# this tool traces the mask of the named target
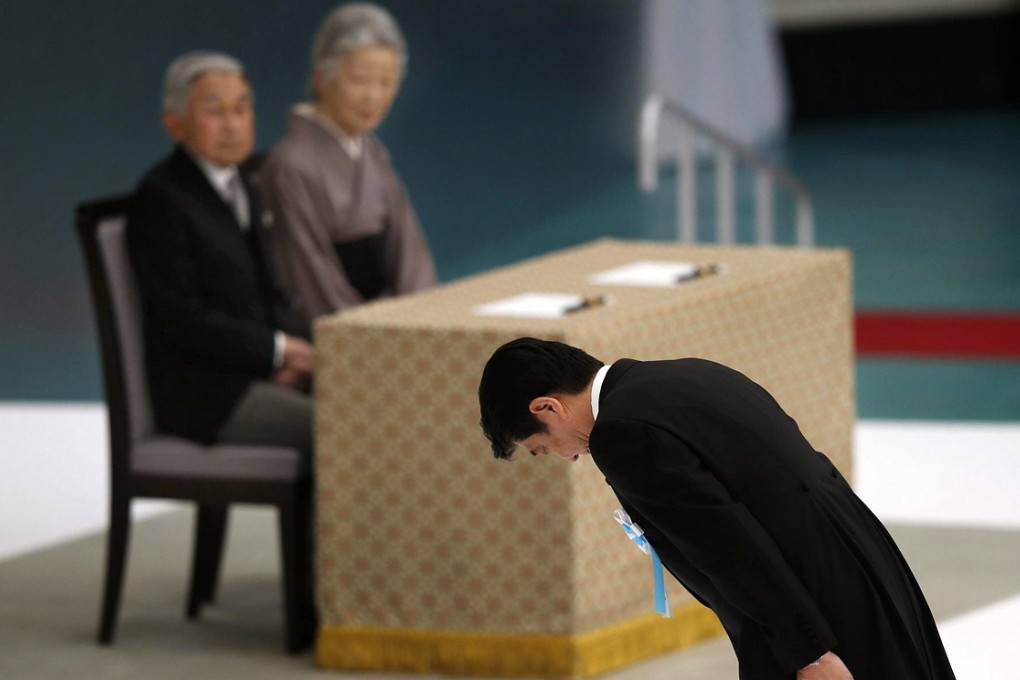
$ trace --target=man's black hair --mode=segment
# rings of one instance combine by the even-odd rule
[[[495,351],[487,363],[482,375],[478,391],[483,432],[490,441],[496,459],[511,459],[518,442],[548,429],[528,408],[534,398],[558,393],[577,394],[584,390],[603,363],[579,349],[559,342],[523,337],[505,344]]]

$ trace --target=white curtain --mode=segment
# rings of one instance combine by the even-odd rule
[[[788,95],[776,30],[771,20],[768,0],[644,0],[642,23],[642,99],[652,93],[662,94],[737,140],[747,144],[759,144],[785,133],[788,113]],[[667,154],[672,147],[672,126],[666,123],[662,131],[660,147]]]

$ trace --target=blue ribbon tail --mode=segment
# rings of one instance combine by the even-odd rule
[[[667,618],[672,616],[665,587],[665,583],[663,567],[662,563],[655,550],[651,547],[651,554],[653,565],[654,587],[655,606],[656,612]]]

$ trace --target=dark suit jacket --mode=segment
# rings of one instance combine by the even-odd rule
[[[813,450],[794,422],[764,389],[737,371],[700,359],[647,362],[622,359],[611,366],[600,393],[599,414],[590,437],[590,453],[632,519],[640,525],[670,571],[699,600],[718,614],[739,658],[741,679],[793,679],[796,671],[831,649],[843,659],[854,676],[863,680],[898,678],[949,680],[954,677],[927,604],[910,571],[889,535],[824,455]]]
[[[242,230],[232,211],[189,155],[179,148],[144,177],[130,203],[127,230],[129,252],[141,294],[147,374],[158,430],[203,442],[211,442],[253,379],[267,379],[272,370],[275,330],[293,331],[288,305],[274,282],[263,245],[269,241],[263,231],[259,201],[245,182],[250,204],[251,224],[248,233]]]

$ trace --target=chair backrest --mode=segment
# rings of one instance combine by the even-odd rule
[[[114,473],[130,470],[129,456],[132,443],[154,432],[155,427],[144,362],[144,347],[139,296],[127,249],[126,232],[127,196],[81,204],[77,211],[77,228],[85,256],[100,342],[109,419]]]

